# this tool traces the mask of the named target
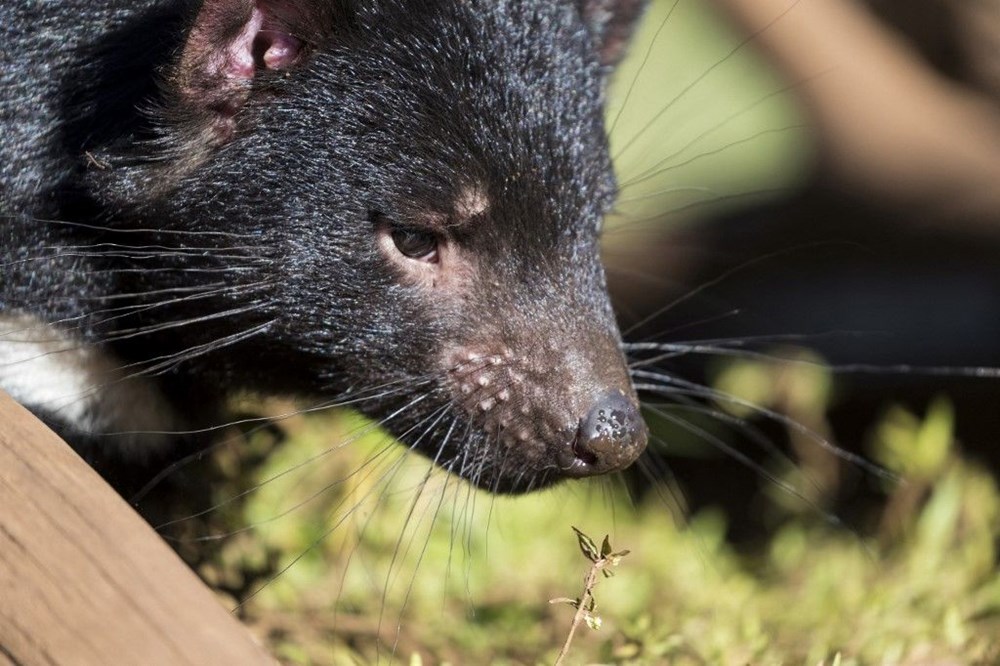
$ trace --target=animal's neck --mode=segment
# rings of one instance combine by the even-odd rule
[[[80,434],[90,439],[106,438],[108,446],[117,448],[127,455],[145,457],[167,442],[166,432],[178,430],[181,424],[173,409],[150,378],[130,376],[128,369],[114,355],[98,346],[90,344],[32,316],[19,314],[0,314],[0,388],[37,413],[43,414],[61,430]]]

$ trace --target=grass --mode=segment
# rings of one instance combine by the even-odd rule
[[[261,590],[239,608],[244,618],[286,664],[388,663],[519,664],[553,663],[571,625],[574,609],[548,602],[559,597],[577,598],[590,564],[581,557],[572,525],[592,534],[610,533],[614,546],[631,552],[598,590],[601,630],[580,627],[566,663],[780,664],[991,664],[1000,658],[1000,586],[996,548],[1000,534],[1000,493],[992,476],[962,457],[954,442],[949,404],[942,400],[922,416],[893,408],[872,431],[870,452],[877,461],[903,476],[902,482],[884,483],[884,501],[871,508],[872,531],[861,534],[833,526],[795,497],[779,491],[781,522],[762,549],[741,553],[725,541],[726,516],[709,508],[678,522],[664,499],[672,490],[663,485],[635,504],[615,483],[573,484],[524,498],[493,498],[433,471],[421,460],[386,450],[387,437],[369,430],[362,420],[349,414],[291,419],[283,425],[288,439],[276,446],[273,434],[259,433],[221,454],[218,465],[232,473],[232,480],[215,486],[220,501],[248,482],[239,460],[260,460],[252,452],[275,448],[264,464],[250,463],[253,492],[228,507],[228,517],[210,529],[251,529],[218,542],[199,567],[204,577],[227,589]],[[727,371],[774,385],[788,366],[739,363]],[[801,468],[783,480],[807,488]],[[775,494],[775,485],[761,478],[761,494]],[[829,379],[809,366],[811,379]]]

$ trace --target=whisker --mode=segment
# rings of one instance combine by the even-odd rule
[[[667,155],[644,171],[623,180],[619,191],[624,191],[639,182],[635,179],[644,179],[660,167],[667,164],[674,159],[702,140],[770,100],[814,82],[829,71],[825,71],[812,76],[805,77],[788,85],[783,86],[762,96],[699,133],[678,149]]]
[[[832,331],[818,334],[783,334],[719,339],[720,343],[733,344],[737,347],[720,346],[716,344],[682,343],[623,343],[623,349],[627,352],[662,349],[664,353],[655,357],[631,361],[630,366],[640,368],[661,361],[689,354],[725,356],[824,368],[836,374],[907,375],[980,379],[1000,379],[1000,367],[990,366],[943,366],[907,364],[881,364],[857,363],[831,364],[799,357],[789,357],[738,347],[745,342],[761,343],[767,342],[810,341],[836,335],[869,335],[852,331]]]
[[[296,512],[333,489],[357,477],[362,481],[366,480],[374,471],[366,469],[370,466],[375,469],[382,458],[394,450],[396,445],[392,438],[388,438],[387,444],[368,457],[349,473],[343,477],[330,482],[295,504],[271,516],[249,523],[230,531],[180,539],[162,535],[167,540],[186,543],[218,541],[271,524]],[[197,518],[212,512],[221,507],[212,507],[201,512],[165,523],[156,528],[166,527]],[[226,500],[228,504],[258,490],[259,486]],[[334,507],[334,511],[338,509],[347,501],[347,496]]]
[[[98,225],[94,224],[64,220],[48,219],[33,217],[31,221],[46,224],[66,226],[104,232],[110,232],[118,234],[147,234],[173,236],[211,237],[238,238],[252,240],[259,240],[258,234],[246,234],[213,230],[186,230],[133,227],[125,228]]]
[[[794,467],[796,463],[791,457],[784,452],[768,437],[745,419],[727,413],[719,409],[700,404],[687,396],[675,395],[671,398],[676,402],[658,404],[644,403],[644,407],[655,407],[677,411],[683,411],[710,417],[714,420],[732,426],[745,437],[773,458]],[[803,478],[817,493],[822,493],[822,489],[816,479],[804,470],[800,470]]]
[[[776,128],[764,129],[743,138],[735,140],[717,148],[701,152],[683,161],[670,164],[656,170],[631,179],[622,188],[623,192],[626,189],[660,176],[671,171],[691,164],[698,160],[711,156],[716,155],[740,145],[746,144],[768,135],[781,133],[799,129],[808,129],[810,125],[802,124],[795,124]],[[714,192],[706,187],[705,191]],[[660,161],[659,166],[665,163]]]
[[[618,122],[626,108],[636,85],[650,59],[653,50],[657,43],[661,33],[669,21],[680,1],[681,0],[674,0],[672,5],[659,25],[648,46],[639,67],[636,72],[628,87],[624,98],[611,124],[607,131],[608,136],[613,135]]]
[[[427,398],[429,394],[424,394],[415,398],[405,405],[379,421],[368,424],[362,427],[358,433],[346,441],[337,444],[309,457],[304,460],[261,481],[255,488],[242,492],[200,512],[189,516],[164,523],[155,527],[156,530],[187,520],[199,517],[227,505],[256,490],[272,483],[328,455],[332,452],[348,445],[359,438],[383,425]],[[153,484],[159,482],[168,473],[178,468],[176,463],[166,470],[159,474],[136,494],[140,496],[144,495]],[[197,456],[204,455],[200,451]]]
[[[787,482],[771,473],[764,467],[718,437],[704,429],[684,419],[669,414],[659,409],[650,407],[650,411],[705,441],[736,460],[785,492],[801,501],[832,525],[839,527],[844,527],[843,523],[836,515],[824,510],[814,501],[807,497]]]
[[[735,275],[760,264],[796,252],[817,247],[827,247],[832,244],[828,242],[800,244],[791,248],[784,248],[755,257],[725,271],[719,275],[704,282],[651,313],[622,332],[623,337],[626,337],[640,327],[648,323],[668,311],[729,279]]]
[[[279,422],[301,414],[313,413],[340,407],[352,406],[366,401],[381,399],[411,388],[418,388],[426,384],[431,380],[426,377],[411,379],[401,379],[379,385],[368,391],[379,391],[368,396],[364,390],[353,394],[346,398],[326,400],[306,408],[294,410],[274,417],[265,417],[244,419],[195,430],[155,432],[151,434],[199,434],[219,430],[230,426],[248,423],[262,423],[247,432],[246,437],[270,426],[274,422]],[[231,443],[231,439],[227,438],[176,461],[161,471],[143,486],[129,501],[134,506],[157,485],[177,470]],[[389,390],[382,390],[394,385],[399,385]],[[407,405],[399,411],[405,410],[413,405]]]
[[[432,512],[430,521],[427,527],[427,534],[413,567],[413,573],[404,593],[403,600],[399,610],[396,631],[396,640],[392,646],[391,655],[395,655],[398,644],[398,639],[402,630],[402,616],[410,600],[417,574],[423,561],[432,537],[433,528],[440,516],[449,481],[449,477],[445,477],[437,503]],[[426,482],[435,470],[433,464],[429,469],[414,499],[415,503],[423,493]],[[413,529],[409,542],[403,552],[409,553],[416,535],[416,528]],[[391,563],[387,575],[387,582],[392,569]],[[443,449],[447,442],[447,437],[441,448]],[[420,517],[418,524],[424,520]],[[449,435],[453,429],[449,428]],[[410,523],[408,517],[406,524]],[[454,427],[454,419],[451,426]]]
[[[260,585],[239,601],[233,609],[233,613],[243,607],[264,590],[286,573],[311,551],[319,545],[358,511],[363,506],[363,502],[374,489],[373,485],[373,489],[368,491],[350,510],[340,517],[328,528],[299,553],[292,558],[286,565],[271,575]],[[391,473],[388,478],[393,478],[400,468],[403,458],[398,458],[390,468]]]
[[[127,252],[123,251],[109,252],[90,252],[61,250],[50,254],[33,256],[0,263],[0,268],[9,268],[14,266],[37,262],[50,261],[57,259],[100,259],[104,260],[119,259],[131,262],[142,262],[150,260],[189,258],[204,259],[206,254],[202,251],[192,251],[174,250],[167,252],[139,251]],[[240,254],[225,254],[220,253],[209,255],[213,261],[229,260],[242,261],[249,259],[261,259]],[[103,268],[95,267],[91,272],[106,272]]]
[[[160,308],[224,295],[235,296],[273,285],[270,280],[243,285],[224,285],[215,289],[204,288],[181,297],[149,303],[142,302],[96,310],[73,316],[46,322],[0,334],[4,338],[12,334],[29,332],[56,326],[71,330],[82,327],[68,327],[64,325],[84,320],[90,328],[98,328],[123,319]],[[11,342],[45,342],[39,339],[28,339],[24,340],[10,339]],[[115,341],[115,336],[107,336],[101,342]],[[120,332],[129,333],[140,329],[120,329]],[[106,317],[93,319],[100,315],[114,315]]]
[[[617,162],[624,153],[636,143],[646,131],[656,123],[670,108],[698,85],[706,79],[720,66],[773,26],[798,5],[801,0],[795,0],[762,27],[752,32],[734,47],[724,56],[708,67],[702,73],[689,83],[662,108],[627,141],[624,146],[617,151],[613,159]]]
[[[679,205],[658,210],[655,214],[641,218],[633,218],[625,222],[616,224],[607,232],[621,235],[628,233],[644,233],[647,229],[642,229],[641,225],[648,224],[661,221],[673,215],[677,215],[702,208],[734,202],[751,200],[755,197],[762,199],[774,195],[786,195],[790,190],[790,186],[781,186],[770,188],[763,188],[700,199]]]
[[[651,193],[629,197],[621,197],[616,200],[616,205],[619,205],[657,198],[672,194],[693,192],[700,193],[705,193],[718,196],[718,192],[708,187],[694,186],[675,186],[666,189]],[[620,190],[624,191],[625,187],[624,185]]]
[[[716,399],[746,408],[771,419],[806,437],[838,458],[855,465],[876,477],[898,484],[902,480],[891,472],[869,461],[863,457],[841,449],[822,436],[784,414],[756,404],[720,390],[703,386],[661,373],[639,370],[633,370],[632,376],[662,382],[657,384],[637,384],[635,389],[668,396],[675,392],[700,397]]]

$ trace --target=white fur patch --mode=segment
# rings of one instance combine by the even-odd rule
[[[178,420],[173,410],[152,381],[147,378],[128,376],[128,372],[116,358],[92,345],[85,344],[53,326],[29,315],[0,314],[0,387],[26,407],[43,410],[88,435],[115,435],[107,437],[108,444],[138,455],[166,442],[166,436],[154,433],[178,429]]]

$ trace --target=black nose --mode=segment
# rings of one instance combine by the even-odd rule
[[[614,389],[601,395],[581,422],[572,449],[572,460],[561,470],[569,476],[591,476],[624,469],[637,459],[646,447],[648,432],[635,403],[620,390]]]

